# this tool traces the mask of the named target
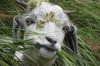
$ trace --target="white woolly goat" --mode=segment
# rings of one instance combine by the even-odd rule
[[[73,12],[74,11],[63,10],[60,6],[49,3],[41,2],[43,3],[38,4],[35,8],[29,7],[29,5],[22,1],[18,0],[16,0],[16,2],[26,9],[28,10],[26,14],[21,15],[14,17],[13,24],[13,30],[14,40],[20,40],[20,38],[18,34],[19,30],[16,28],[20,28],[25,30],[19,32],[23,32],[24,37],[21,39],[26,40],[31,39],[31,42],[36,45],[36,47],[28,51],[27,50],[20,52],[16,52],[16,56],[23,61],[25,61],[27,62],[23,64],[29,66],[37,66],[33,63],[32,63],[30,59],[29,60],[29,56],[32,60],[37,61],[40,66],[51,66],[55,61],[57,57],[56,53],[61,50],[61,45],[62,47],[63,42],[68,45],[71,49],[72,50],[76,53],[77,53],[77,45],[76,32],[76,28],[70,21],[67,15],[68,14]],[[26,35],[24,34],[31,32],[29,31],[39,33],[38,35]],[[32,45],[30,46],[26,45],[26,47],[31,47]],[[42,63],[41,61],[42,59]],[[27,63],[28,62],[30,63]]]

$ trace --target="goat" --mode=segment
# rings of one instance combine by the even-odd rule
[[[36,47],[31,50],[30,51],[32,52],[27,51],[17,52],[14,54],[23,61],[27,61],[27,62],[29,61],[30,63],[30,59],[26,56],[28,56],[32,59],[38,62],[39,65],[40,63],[40,66],[51,66],[55,61],[57,57],[57,51],[60,51],[62,46],[63,42],[67,44],[68,44],[69,48],[76,53],[77,53],[77,30],[74,24],[73,25],[69,19],[68,14],[72,13],[73,12],[75,11],[63,10],[60,6],[49,3],[43,2],[35,7],[35,8],[30,7],[28,4],[23,1],[17,0],[16,1],[17,3],[21,5],[21,6],[27,10],[27,13],[22,15],[15,16],[13,20],[13,34],[15,42],[17,40],[24,39],[22,40],[27,40],[31,39],[32,43],[38,46],[36,46]],[[29,31],[39,33],[39,35],[26,35],[24,34],[31,32]],[[28,63],[24,63],[28,66],[38,66],[33,63],[31,64]],[[20,32],[22,32],[23,37],[20,37],[19,34],[19,28],[24,30],[20,30]],[[39,60],[40,58],[42,61],[41,63]],[[31,46],[27,46],[25,47],[29,47]]]

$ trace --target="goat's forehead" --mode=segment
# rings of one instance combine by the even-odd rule
[[[31,18],[35,19],[33,18],[35,14],[36,18],[37,16],[37,21],[39,22],[41,20],[47,22],[48,22],[48,20],[46,21],[46,19],[51,19],[47,17],[47,14],[49,14],[50,16],[51,12],[54,14],[54,17],[52,17],[54,20],[55,22],[55,19],[59,21],[63,24],[65,22],[67,22],[68,24],[69,20],[69,19],[67,15],[63,13],[63,10],[60,6],[48,3],[42,3],[42,4],[35,7],[28,15],[32,15],[33,17],[31,17]],[[52,22],[53,22],[53,21],[52,20]]]
[[[46,14],[52,12],[56,13],[54,14],[56,15],[60,13],[63,13],[63,10],[60,6],[51,4],[49,3],[42,3],[42,4],[35,7],[30,13],[30,15],[33,14],[37,15],[35,16],[40,16],[45,17]]]
[[[63,11],[61,7],[60,6],[48,3],[42,3],[41,5],[37,6],[35,6],[37,7],[33,10],[37,12],[37,11],[41,12],[40,11],[44,13],[48,13],[52,11],[56,12],[57,11],[62,12]]]

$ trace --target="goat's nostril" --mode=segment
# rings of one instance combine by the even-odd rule
[[[57,41],[49,37],[46,37],[46,38],[49,42],[54,44],[58,42]]]

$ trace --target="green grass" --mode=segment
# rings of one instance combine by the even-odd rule
[[[58,52],[58,59],[57,59],[55,64],[52,66],[99,66],[100,64],[100,59],[95,56],[94,52],[90,46],[86,44],[88,43],[85,41],[89,39],[86,38],[91,38],[92,40],[98,44],[100,44],[100,1],[96,0],[98,1],[86,0],[50,0],[51,2],[59,5],[64,9],[76,9],[76,12],[70,15],[69,16],[72,22],[77,26],[78,30],[78,54],[77,56],[71,53],[70,52],[68,47],[64,46],[65,49],[60,52]],[[19,61],[19,62],[14,59],[13,59],[15,51],[22,50],[26,50],[27,48],[22,49],[17,47],[18,46],[21,44],[22,47],[24,45],[23,42],[28,42],[26,41],[21,41],[13,43],[4,41],[2,40],[1,39],[4,39],[9,41],[10,39],[12,42],[12,39],[7,38],[3,38],[8,36],[8,37],[12,38],[11,34],[11,30],[12,20],[4,20],[0,18],[0,62],[0,66],[17,66],[21,65],[22,66],[22,65],[24,62]],[[7,11],[7,14],[12,16],[12,17],[19,14],[22,14],[23,10],[22,10],[15,4],[14,0],[0,0],[0,2],[2,5],[0,12],[4,12],[5,14]],[[6,3],[8,5],[5,5],[5,1]],[[11,23],[8,23],[9,22]]]

